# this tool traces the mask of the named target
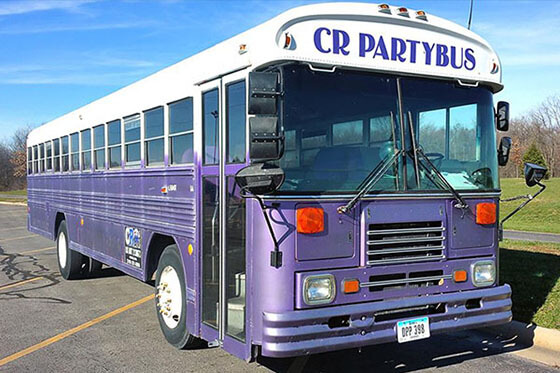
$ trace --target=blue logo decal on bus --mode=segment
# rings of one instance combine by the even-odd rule
[[[455,69],[464,69],[471,71],[476,67],[476,61],[473,49],[453,46],[410,39],[405,40],[397,37],[385,38],[381,36],[376,37],[367,33],[360,33],[358,39],[358,57],[380,58],[393,61],[415,63],[420,56],[418,51],[424,52],[425,57],[421,61],[426,65],[433,65],[441,67],[450,66]],[[347,57],[351,52],[351,37],[346,31],[335,29],[329,29],[325,27],[318,27],[314,34],[314,44],[317,50],[322,53],[342,54]],[[330,39],[330,43],[325,41]]]

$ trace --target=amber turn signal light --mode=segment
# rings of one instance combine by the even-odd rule
[[[357,293],[359,290],[359,281],[355,279],[350,279],[352,280],[344,280],[343,283],[343,290],[345,294],[353,293]]]
[[[492,224],[496,222],[496,203],[483,202],[485,203],[480,203],[476,205],[476,223],[481,225]]]
[[[303,208],[297,209],[297,231],[300,233],[310,234],[319,233],[324,231],[324,212],[322,208],[310,207]]]
[[[467,271],[463,270],[456,270],[458,271],[454,271],[453,276],[454,282],[463,282],[467,281]]]

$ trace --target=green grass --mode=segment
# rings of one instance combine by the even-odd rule
[[[27,195],[27,190],[25,189],[21,190],[5,191],[1,191],[0,194],[11,195],[21,196],[26,197]]]
[[[528,323],[532,322],[542,327],[560,329],[560,244],[506,240],[500,244],[500,282],[512,285],[513,319]]]
[[[560,233],[560,177],[544,181],[544,183],[547,187],[545,191],[523,209],[506,222],[504,226],[505,229],[542,232],[555,233]],[[508,198],[519,195],[526,194],[533,194],[540,190],[538,186],[530,188],[525,185],[524,179],[511,179],[501,179],[502,198]],[[500,216],[504,217],[524,200],[510,202],[504,202],[500,204]]]

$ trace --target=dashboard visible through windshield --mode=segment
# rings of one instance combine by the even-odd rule
[[[332,73],[312,71],[307,65],[291,65],[284,67],[283,125],[285,134],[285,152],[279,163],[286,173],[286,181],[277,193],[339,193],[354,192],[375,167],[401,149],[412,150],[411,127],[416,143],[457,191],[488,191],[498,189],[497,163],[492,93],[484,87],[462,87],[453,82],[392,76],[341,70]],[[417,179],[413,157],[399,157],[372,188],[371,192],[428,191],[441,190],[422,168]]]

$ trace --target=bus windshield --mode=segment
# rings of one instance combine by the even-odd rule
[[[415,145],[423,151],[451,185],[458,191],[493,191],[499,188],[498,181],[492,93],[484,87],[463,87],[453,82],[381,75],[354,71],[337,70],[333,73],[314,71],[304,65],[292,65],[284,68],[284,90],[283,123],[286,141],[284,154],[279,163],[286,173],[286,180],[278,193],[302,193],[321,194],[354,192],[373,169],[400,149],[408,150],[408,155],[399,158],[372,188],[372,192],[430,191],[441,190],[425,168],[416,168],[412,153],[411,128],[414,135]]]

